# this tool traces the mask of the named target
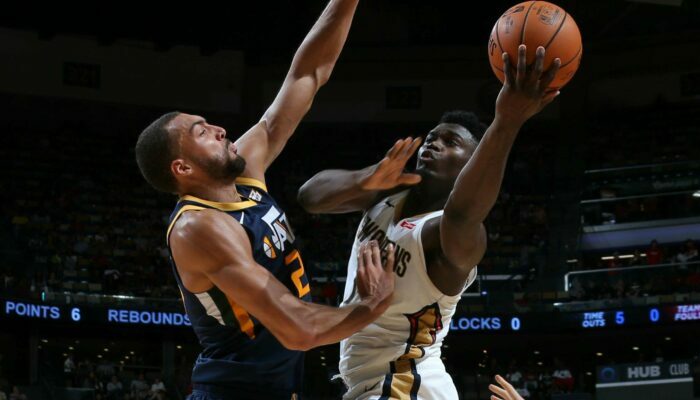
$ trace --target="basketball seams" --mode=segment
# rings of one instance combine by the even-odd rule
[[[561,23],[550,39],[544,47],[545,49],[545,51],[548,47],[554,40],[562,28],[568,16],[568,14],[566,11],[563,19]],[[563,8],[562,11],[564,11]]]
[[[500,50],[500,54],[502,55],[504,51],[501,45],[499,31],[500,17],[497,21],[496,26],[496,41],[498,45]]]
[[[549,52],[565,53],[558,57],[562,59],[560,67],[568,69],[555,77],[556,82],[568,82],[578,69],[583,49],[581,37],[573,17],[559,6],[542,1],[525,1],[511,8],[498,19],[494,27],[496,34],[490,38],[489,49],[490,53],[489,57],[490,65],[499,80],[503,83],[505,73],[502,63],[494,57],[493,52],[496,48],[492,42],[496,42],[501,54],[505,51],[503,43],[507,44],[509,52],[513,46],[525,45],[527,41],[540,43]],[[532,26],[528,25],[529,15],[535,8],[537,21],[533,21]],[[519,45],[517,33],[513,32],[519,21],[521,24],[520,41]],[[566,59],[562,56],[568,56],[572,48],[578,44],[578,48],[574,56]],[[504,31],[506,35],[502,41],[500,37],[501,19],[504,23]],[[558,25],[554,20],[559,18],[561,19]],[[546,34],[550,34],[549,38],[545,40]],[[531,55],[532,51],[528,51],[528,55]],[[564,24],[568,24],[565,30]],[[577,62],[576,66],[571,64]]]
[[[524,42],[524,38],[525,30],[527,24],[527,20],[530,12],[533,7],[537,2],[538,1],[532,1],[526,13],[522,23],[520,39],[520,44],[521,46]]]
[[[579,47],[579,49],[572,59],[568,60],[567,62],[560,65],[560,69],[570,64],[578,58],[581,53],[582,49],[582,47]]]

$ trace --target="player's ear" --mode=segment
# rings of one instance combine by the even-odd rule
[[[185,176],[190,175],[193,171],[191,166],[182,159],[176,159],[171,162],[170,168],[171,166],[171,171],[175,177],[181,176]]]

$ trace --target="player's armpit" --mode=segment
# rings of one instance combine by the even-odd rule
[[[485,228],[482,223],[469,223],[458,216],[453,216],[446,211],[440,220],[440,243],[442,251],[447,259],[454,265],[463,269],[470,269],[482,259],[486,249],[487,238]]]
[[[444,215],[426,222],[421,233],[425,255],[429,265],[429,274],[433,282],[440,291],[447,295],[456,295],[462,291],[473,269],[482,258],[485,252],[487,240],[485,229],[482,224],[470,225],[460,224],[459,220],[455,221]]]

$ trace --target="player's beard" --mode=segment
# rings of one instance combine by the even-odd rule
[[[227,140],[221,158],[213,159],[201,160],[200,163],[203,169],[214,179],[228,182],[229,181],[233,181],[242,174],[246,166],[246,162],[244,158],[237,154],[234,159],[229,150],[231,141]]]

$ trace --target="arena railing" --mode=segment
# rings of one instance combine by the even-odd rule
[[[623,283],[632,284],[636,282],[641,285],[644,284],[654,284],[653,278],[667,278],[671,277],[680,278],[685,278],[691,274],[700,272],[700,261],[695,261],[691,262],[679,262],[662,264],[593,269],[589,270],[572,271],[564,274],[564,290],[571,293],[574,279],[578,278],[585,291],[585,284],[591,280],[595,283],[607,283],[613,285],[621,279]],[[692,285],[692,282],[677,282],[679,286],[688,285]],[[700,287],[695,287],[696,291],[700,291]],[[673,294],[673,291],[669,291],[668,294]]]

